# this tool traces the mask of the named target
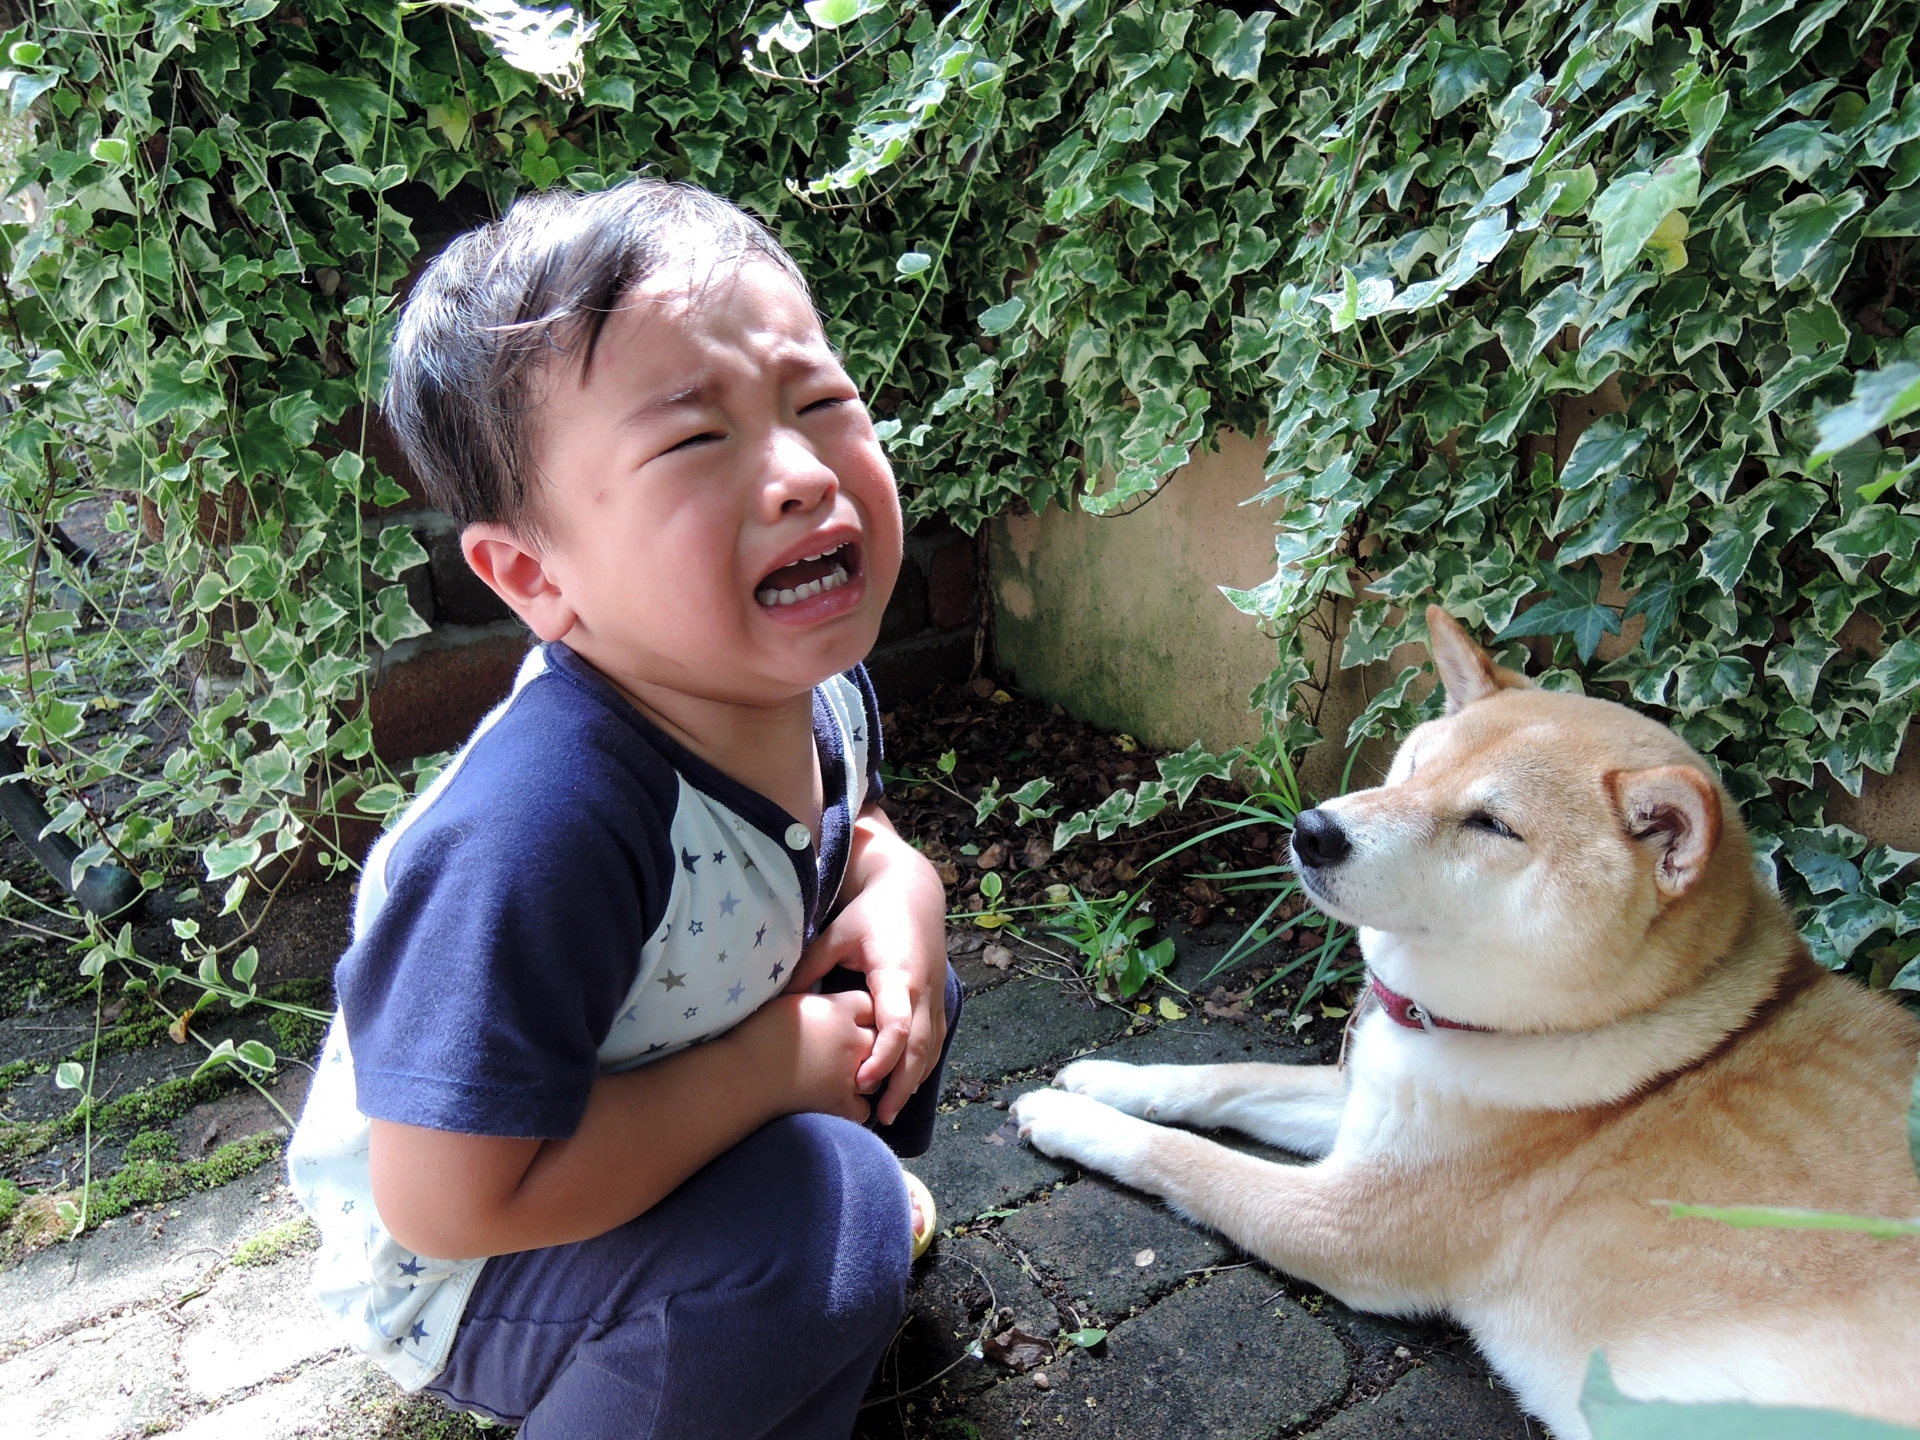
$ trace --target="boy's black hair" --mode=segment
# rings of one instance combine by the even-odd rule
[[[762,222],[715,194],[690,184],[639,177],[599,193],[552,191],[517,199],[504,218],[456,238],[422,273],[407,298],[395,335],[382,410],[430,499],[461,526],[488,521],[534,537],[540,530],[533,482],[537,381],[555,358],[586,372],[608,316],[631,291],[673,261],[698,261],[703,267],[761,258],[777,265],[808,293],[797,266]]]

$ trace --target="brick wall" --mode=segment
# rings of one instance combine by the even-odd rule
[[[973,672],[976,635],[980,617],[976,542],[946,524],[928,522],[907,537],[900,575],[884,617],[878,641],[866,662],[883,709],[900,702],[919,700],[939,684],[965,682]]]

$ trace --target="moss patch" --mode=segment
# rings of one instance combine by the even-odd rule
[[[274,1263],[288,1255],[317,1248],[319,1233],[309,1218],[302,1216],[263,1231],[240,1243],[231,1254],[231,1264],[242,1267],[264,1266]]]
[[[36,1061],[22,1058],[0,1065],[0,1093],[36,1072]]]
[[[289,1011],[270,1010],[266,1020],[278,1040],[280,1053],[308,1060],[317,1053],[324,1038],[326,1023]],[[288,981],[267,991],[266,999],[327,1010],[332,1004],[331,983],[324,979],[304,978]]]
[[[9,1224],[22,1203],[23,1193],[13,1182],[0,1178],[0,1229]]]
[[[270,1131],[223,1145],[204,1160],[181,1162],[152,1153],[160,1147],[150,1145],[143,1155],[131,1160],[97,1186],[89,1210],[89,1222],[111,1218],[135,1209],[151,1208],[196,1190],[211,1189],[223,1185],[281,1156],[282,1138]],[[129,1147],[129,1154],[150,1136],[141,1135]]]

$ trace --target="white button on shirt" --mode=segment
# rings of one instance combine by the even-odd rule
[[[789,827],[784,838],[788,847],[796,851],[803,850],[809,846],[812,838],[811,833],[806,826],[796,822]]]

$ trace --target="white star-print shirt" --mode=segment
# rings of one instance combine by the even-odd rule
[[[574,1132],[595,1080],[719,1035],[779,993],[838,891],[854,817],[878,788],[877,708],[863,669],[830,679],[815,690],[815,731],[825,799],[818,852],[804,824],[694,756],[647,720],[562,643],[530,651],[508,700],[488,716],[448,768],[371,851],[356,900],[353,942],[335,974],[339,1003],[288,1158],[291,1184],[322,1233],[315,1290],[355,1344],[409,1390],[428,1383],[445,1365],[466,1300],[484,1263],[413,1255],[381,1226],[367,1167],[371,1117],[464,1133],[559,1139]]]

